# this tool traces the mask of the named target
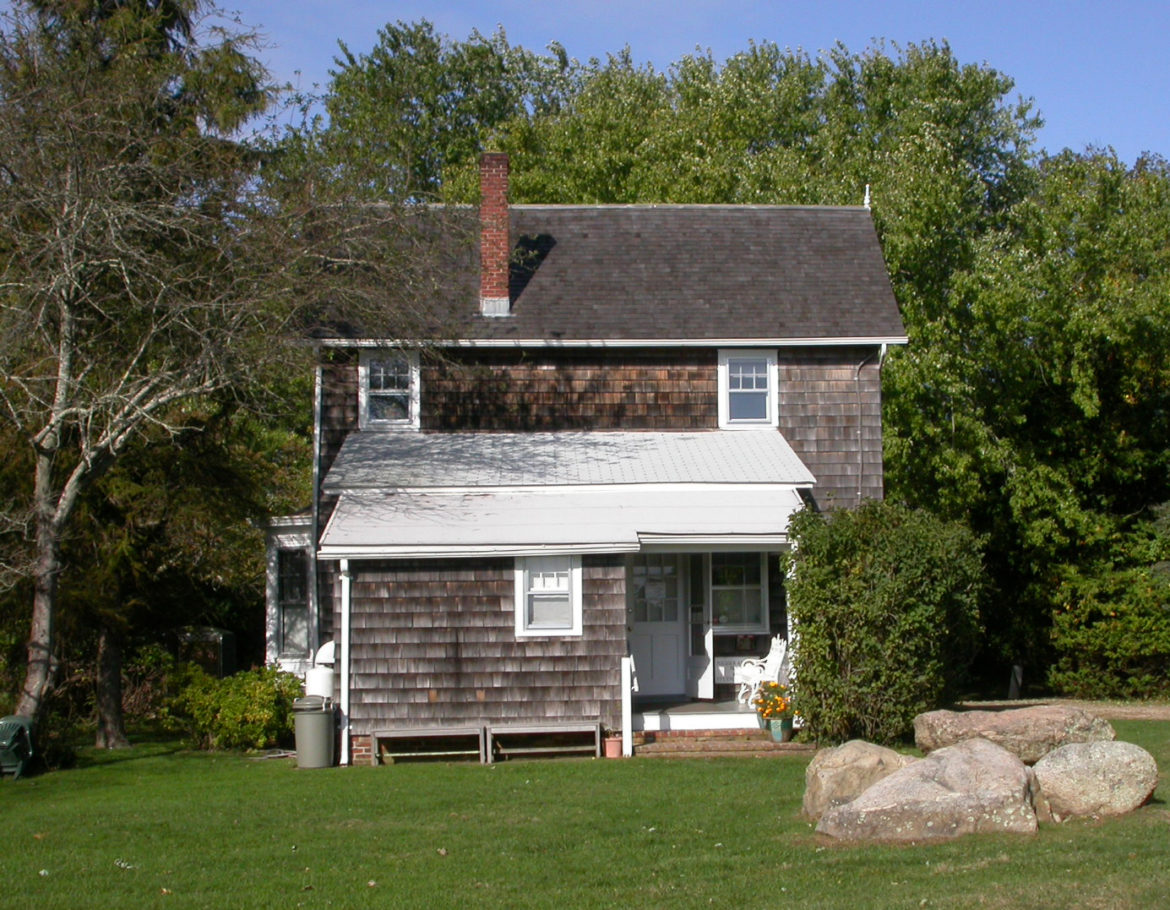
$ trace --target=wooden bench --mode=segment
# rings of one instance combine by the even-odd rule
[[[485,728],[481,726],[434,726],[430,727],[407,727],[378,730],[371,734],[371,763],[378,766],[384,754],[392,763],[396,758],[421,757],[432,758],[477,757],[481,764],[487,760]],[[436,742],[441,749],[393,751],[388,748],[384,753],[381,748],[383,742],[390,744],[413,740],[427,740]]]
[[[550,721],[529,723],[515,722],[491,724],[486,728],[486,746],[487,762],[493,762],[497,753],[503,757],[560,753],[573,753],[592,754],[600,759],[602,752],[602,725],[598,722],[562,722]],[[593,742],[548,744],[551,737],[591,733]],[[523,739],[528,741],[508,743],[499,741],[498,737]]]

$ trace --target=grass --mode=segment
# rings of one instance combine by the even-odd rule
[[[799,815],[806,758],[600,761],[572,760],[514,762],[485,767],[474,764],[407,764],[378,768],[297,770],[291,761],[184,752],[162,744],[145,744],[128,753],[86,753],[78,769],[0,784],[4,836],[0,857],[5,907],[420,907],[778,907],[789,903],[803,908],[1040,907],[1142,908],[1163,905],[1170,890],[1170,810],[1162,799],[1127,817],[1043,827],[1037,837],[986,836],[921,847],[842,847],[822,845]],[[1118,736],[1153,751],[1164,774],[1170,766],[1170,722],[1117,721]]]

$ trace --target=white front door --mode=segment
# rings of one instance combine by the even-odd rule
[[[686,688],[687,648],[686,581],[681,571],[681,561],[678,556],[666,554],[644,554],[633,557],[628,572],[628,632],[630,652],[633,656],[639,696],[683,695]]]

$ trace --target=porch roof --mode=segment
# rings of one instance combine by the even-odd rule
[[[666,484],[779,484],[810,487],[816,480],[779,431],[712,431],[690,432],[417,433],[364,431],[350,434],[323,482],[324,493],[336,494],[358,490],[379,490]]]
[[[322,559],[430,558],[444,556],[501,556],[635,552],[645,547],[664,549],[745,549],[786,545],[790,516],[803,505],[796,487],[789,485],[687,485],[670,488],[568,487],[517,490],[353,492],[343,493],[322,536],[319,553]]]

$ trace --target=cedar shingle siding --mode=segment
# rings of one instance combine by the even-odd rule
[[[779,374],[779,430],[818,480],[813,494],[821,509],[857,506],[860,498],[882,498],[883,489],[880,373],[877,348],[833,348],[825,349],[781,349],[778,360]]]
[[[714,428],[717,424],[716,356],[713,350],[629,350],[616,353],[582,351],[485,353],[423,368],[423,430],[549,431],[554,430],[690,430]]]
[[[716,429],[717,423],[717,355],[713,349],[617,350],[613,351],[549,351],[456,353],[442,361],[425,363],[422,372],[422,431],[676,430]],[[814,495],[821,508],[854,507],[858,502],[859,480],[862,498],[881,498],[883,491],[880,372],[877,347],[802,348],[779,348],[779,429],[818,480]],[[357,426],[356,365],[327,364],[323,391],[322,474],[327,471],[346,436]],[[321,497],[321,524],[327,520],[335,499]]]
[[[513,559],[477,559],[367,562],[354,565],[351,629],[351,733],[361,736],[391,726],[566,720],[601,722],[618,727],[620,715],[620,659],[626,651],[625,572],[621,556],[583,557],[584,624],[581,637],[519,638],[515,637]]]

